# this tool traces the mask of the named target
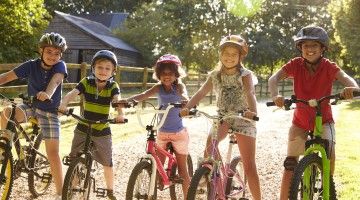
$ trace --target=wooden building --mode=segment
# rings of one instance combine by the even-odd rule
[[[85,62],[90,63],[93,56],[98,50],[105,49],[113,51],[117,57],[119,65],[128,66],[143,66],[142,60],[142,56],[137,49],[120,39],[111,32],[111,29],[121,28],[121,26],[125,16],[124,14],[96,16],[83,15],[89,19],[64,13],[55,10],[55,14],[48,27],[45,32],[55,32],[59,33],[65,37],[68,45],[68,49],[63,56],[63,61],[70,63],[80,63]],[[79,76],[76,74],[71,73],[71,82],[78,80]],[[88,20],[92,19],[97,21]]]

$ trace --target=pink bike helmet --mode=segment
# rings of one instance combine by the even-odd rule
[[[178,56],[170,54],[166,54],[162,56],[157,60],[156,65],[157,66],[162,63],[173,63],[179,66],[183,65],[182,64],[179,58],[178,57]]]

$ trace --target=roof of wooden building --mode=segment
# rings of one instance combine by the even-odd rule
[[[81,17],[75,16],[69,14],[63,13],[59,11],[55,11],[55,15],[59,16],[72,25],[77,28],[82,30],[85,34],[88,34],[105,43],[109,46],[113,48],[121,49],[139,53],[139,51],[119,38],[114,35],[109,28],[102,24],[98,22],[89,20]]]
[[[81,14],[77,15],[77,16],[88,19],[92,21],[95,21],[100,23],[111,29],[111,30],[120,29],[124,28],[123,24],[128,16],[128,13],[101,13],[99,14]]]

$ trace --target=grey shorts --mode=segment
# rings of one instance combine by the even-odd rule
[[[57,113],[51,112],[47,112],[39,109],[33,108],[30,107],[24,104],[21,105],[17,107],[25,112],[25,118],[28,119],[31,117],[33,117],[37,120],[43,139],[59,139],[60,131],[60,123],[59,116]]]
[[[292,125],[289,131],[289,135],[287,151],[287,155],[290,156],[299,156],[303,154],[305,149],[305,143],[307,139],[307,135],[305,134],[306,132],[302,129],[294,125]],[[335,132],[334,123],[324,123],[323,126],[323,131],[322,138],[331,141],[330,144],[330,150],[332,151],[334,150],[335,140]]]
[[[111,135],[106,135],[108,136],[104,136],[96,137],[92,136],[91,139],[93,142],[93,147],[92,152],[94,160],[95,160],[104,166],[107,166],[111,167],[113,166],[112,157],[112,142]],[[73,157],[77,156],[77,153],[83,150],[85,142],[86,137],[85,133],[83,133],[77,130],[74,131],[74,136],[72,142],[71,152],[68,156]]]

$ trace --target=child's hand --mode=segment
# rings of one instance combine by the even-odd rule
[[[180,110],[179,116],[182,117],[189,115],[189,109],[188,108],[184,108]]]
[[[115,119],[116,124],[117,123],[121,123],[125,122],[125,117],[122,115],[117,115]]]
[[[280,95],[279,95],[272,97],[273,102],[277,105],[276,106],[280,107],[280,108],[284,106],[284,97]]]
[[[45,92],[43,91],[41,91],[36,94],[36,98],[41,101],[43,101],[50,100],[50,96]]]
[[[245,110],[247,111],[244,111],[243,116],[249,119],[254,119],[255,116],[257,116],[257,113],[253,112],[249,110]]]
[[[360,88],[356,87],[345,87],[341,93],[340,95],[345,99],[352,99],[353,97],[353,91],[360,91]]]
[[[61,103],[58,108],[58,111],[61,113],[66,113],[68,110],[67,105]]]

